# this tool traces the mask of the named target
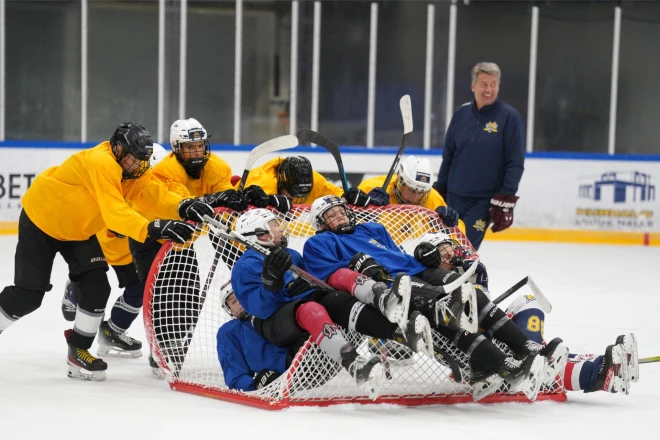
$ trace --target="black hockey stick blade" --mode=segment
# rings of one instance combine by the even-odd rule
[[[383,184],[382,189],[386,190],[401,160],[404,151],[407,145],[408,136],[413,130],[413,126],[411,105],[410,96],[405,94],[400,101],[400,106],[404,128],[404,132],[400,147],[393,163]]]
[[[507,298],[517,291],[525,285],[526,285],[528,281],[528,277],[526,276],[518,282],[512,286],[494,300],[493,303],[498,304],[500,303]]]
[[[330,152],[336,162],[338,167],[343,189],[345,193],[349,191],[349,185],[338,145],[333,141],[320,133],[304,128],[299,128],[296,135],[299,140],[303,142],[312,143],[320,146]]]
[[[298,137],[290,135],[284,135],[267,141],[255,147],[250,153],[247,160],[245,168],[238,187],[238,191],[242,191],[244,187],[251,168],[255,161],[260,157],[268,153],[281,150],[292,148],[298,145]]]

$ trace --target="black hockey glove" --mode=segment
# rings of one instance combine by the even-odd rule
[[[427,267],[432,268],[436,268],[440,266],[441,260],[441,256],[439,251],[437,247],[430,243],[426,242],[421,242],[423,243],[418,244],[414,251],[414,256],[416,260],[417,260]]]
[[[236,211],[244,211],[247,207],[247,203],[246,197],[243,193],[233,189],[223,191],[212,194],[207,194],[203,196],[204,201],[214,208],[223,206]]]
[[[256,374],[254,380],[254,385],[256,390],[262,389],[270,384],[276,380],[280,375],[274,371],[270,370],[263,370]]]
[[[191,239],[195,229],[193,226],[184,222],[173,220],[156,220],[148,224],[148,236],[153,239],[157,240],[162,239],[169,239],[181,244],[186,242]]]
[[[473,276],[476,276],[476,280],[474,284],[480,285],[487,289],[488,289],[488,276],[487,271],[484,265],[480,262],[479,262],[476,270]],[[462,266],[465,271],[469,269],[474,262],[473,260],[464,260]]]
[[[275,207],[279,212],[284,213],[288,212],[292,206],[292,201],[289,197],[282,195],[278,194],[268,195],[268,205]]]
[[[284,275],[291,266],[292,264],[292,260],[291,256],[284,248],[278,247],[274,247],[265,259],[262,271],[261,278],[265,288],[272,292],[277,292],[281,290],[284,284]]]
[[[213,216],[214,212],[212,207],[208,204],[197,199],[185,199],[178,205],[178,212],[180,217],[184,220],[189,220],[197,222],[203,222],[204,215]]]
[[[364,252],[360,252],[353,257],[349,263],[349,268],[362,274],[377,281],[387,281],[391,278],[391,274],[382,266],[377,263],[373,258]]]
[[[453,227],[457,226],[458,222],[459,215],[457,211],[449,206],[441,206],[436,208],[436,212],[443,221],[444,224],[449,227]]]
[[[371,204],[371,199],[368,195],[358,188],[350,188],[348,192],[344,193],[342,197],[346,200],[348,204],[350,204],[361,207],[365,207]]]
[[[290,297],[294,297],[313,289],[313,286],[307,281],[301,277],[298,277],[287,285],[287,290],[286,294]]]
[[[390,204],[390,195],[387,191],[380,187],[375,187],[367,194],[371,199],[371,203],[378,206],[384,206]]]
[[[269,198],[267,194],[263,190],[260,186],[256,185],[251,185],[243,190],[247,203],[255,206],[259,208],[266,208],[269,202]]]

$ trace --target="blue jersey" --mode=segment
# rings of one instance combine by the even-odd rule
[[[516,194],[524,170],[525,148],[525,138],[522,118],[518,111],[497,99],[493,104],[477,109],[473,100],[457,109],[447,130],[443,152],[443,158],[437,181],[433,186],[441,193],[450,193],[466,197],[491,197],[497,193]]]
[[[246,391],[251,391],[255,389],[254,382],[254,375],[264,370],[272,370],[281,375],[286,369],[286,358],[289,351],[285,348],[280,348],[269,342],[257,333],[249,321],[242,321],[234,319],[222,325],[217,332],[217,353],[223,372],[225,383],[229,388]]]
[[[261,276],[265,257],[256,251],[249,249],[237,260],[231,273],[231,284],[238,301],[248,314],[265,320],[285,303],[306,297],[313,289],[291,298],[287,294],[287,285],[295,279],[292,273],[287,271],[284,276],[284,286],[279,292],[269,292],[262,283]],[[286,249],[291,255],[293,264],[304,269],[302,256],[297,251],[288,248]]]
[[[376,262],[393,274],[402,272],[412,276],[420,273],[427,268],[411,256],[403,253],[394,242],[384,226],[377,223],[364,223],[356,226],[354,232],[349,234],[337,234],[328,231],[317,234],[306,241],[303,250],[308,272],[320,279],[326,279],[338,269],[348,267],[351,259],[358,253],[363,252],[373,257]]]

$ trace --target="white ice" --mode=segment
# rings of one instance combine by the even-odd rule
[[[640,382],[633,385],[631,395],[571,392],[566,403],[556,403],[438,406],[419,408],[350,405],[342,407],[302,409],[271,412],[173,391],[165,383],[152,377],[146,361],[147,349],[143,349],[144,357],[136,360],[110,360],[106,381],[98,384],[67,379],[66,348],[63,333],[67,326],[60,313],[60,302],[67,273],[65,262],[58,256],[52,274],[53,290],[47,294],[40,309],[16,323],[0,336],[0,439],[84,438],[89,439],[231,439],[334,439],[359,438],[454,439],[471,438],[479,440],[499,438],[549,439],[638,438],[658,438],[656,417],[660,417],[660,363],[640,365]],[[611,246],[486,242],[480,253],[489,270],[491,291],[496,295],[526,275],[531,275],[553,304],[554,310],[546,319],[546,337],[561,336],[573,352],[602,352],[620,333],[633,332],[637,335],[641,357],[660,355],[660,324],[655,320],[660,309],[659,276],[660,248]],[[0,237],[0,272],[4,284],[12,284],[16,236]],[[141,316],[132,326],[130,334],[145,341]],[[111,270],[112,302],[120,294]]]

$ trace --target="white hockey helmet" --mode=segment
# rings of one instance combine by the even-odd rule
[[[157,164],[169,154],[161,145],[157,143],[153,143],[153,151],[152,155],[150,159],[150,164],[152,168],[156,166]]]
[[[397,174],[397,179],[394,186],[395,196],[399,204],[411,204],[402,198],[401,191],[403,185],[415,192],[424,193],[423,197],[416,203],[419,205],[425,203],[430,193],[432,186],[432,174],[430,161],[425,158],[419,158],[415,156],[409,156],[401,161]]]
[[[275,244],[273,240],[273,233],[271,227],[271,221],[279,222],[278,218],[268,209],[260,208],[249,210],[241,215],[236,222],[235,230],[246,238],[249,243],[255,243],[264,246],[279,246],[286,247],[287,243],[287,238],[283,233],[280,244]],[[271,234],[270,241],[263,241],[258,237],[265,234]]]
[[[247,312],[243,309],[241,313],[237,317],[234,313],[229,305],[229,299],[230,295],[235,295],[231,283],[231,281],[227,281],[221,288],[220,295],[221,305],[223,309],[227,312],[230,317],[234,317],[240,320],[244,320],[248,318]]]
[[[449,243],[447,244],[453,245],[453,241],[450,236],[443,232],[437,231],[439,232],[427,232],[422,235],[419,240],[419,243],[426,242],[431,244],[436,247],[444,243]]]
[[[200,122],[193,118],[176,120],[172,125],[170,131],[170,141],[172,149],[178,160],[186,170],[199,173],[210,157],[210,147],[207,132]],[[185,157],[184,153],[181,149],[181,145],[185,143],[203,141],[205,149],[202,157]]]
[[[339,206],[343,207],[349,220],[348,224],[339,225],[334,232],[339,234],[346,233],[350,233],[354,230],[356,221],[354,213],[341,198],[333,195],[327,195],[316,199],[313,203],[310,212],[311,221],[312,225],[316,231],[321,231],[325,230],[327,225],[323,217],[326,212],[335,206]]]

